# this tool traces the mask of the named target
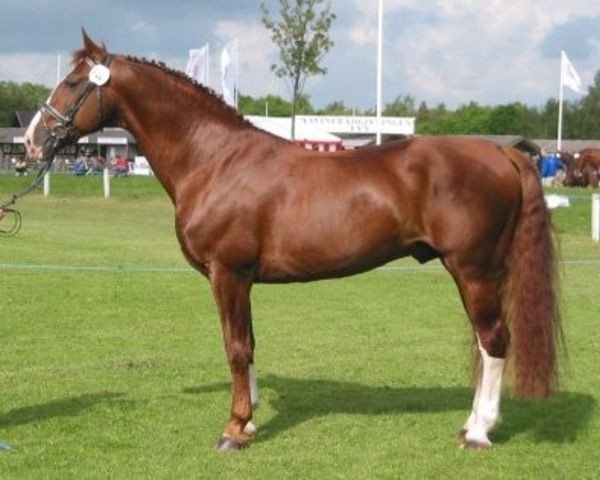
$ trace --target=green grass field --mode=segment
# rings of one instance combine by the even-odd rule
[[[503,422],[492,436],[494,449],[481,453],[459,450],[454,437],[469,413],[473,392],[470,383],[470,329],[454,285],[436,262],[423,267],[410,260],[397,261],[389,267],[346,279],[294,285],[256,286],[253,291],[258,370],[262,404],[255,417],[260,431],[248,450],[224,455],[213,450],[230,411],[229,377],[219,324],[206,280],[186,266],[173,233],[173,209],[154,178],[125,178],[112,180],[113,198],[102,199],[101,178],[75,178],[67,175],[52,177],[52,195],[45,199],[37,192],[18,203],[23,216],[23,229],[15,238],[0,238],[0,441],[12,449],[0,452],[0,478],[251,478],[255,479],[404,478],[600,478],[600,376],[598,372],[600,344],[600,246],[590,240],[590,190],[560,190],[571,196],[572,207],[553,212],[563,258],[561,266],[564,326],[570,360],[563,367],[562,392],[547,402],[530,402],[504,396]],[[0,201],[31,181],[0,174]]]

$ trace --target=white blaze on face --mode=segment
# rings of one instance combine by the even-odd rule
[[[36,145],[34,137],[35,132],[41,120],[42,112],[38,110],[29,125],[24,136],[25,140],[25,146],[29,157],[34,160],[40,160],[42,156],[42,149],[41,145]],[[51,93],[46,102],[51,105],[52,97],[56,89],[56,87]]]
[[[34,133],[41,119],[41,113],[42,112],[38,111],[33,118],[28,127],[24,136],[25,140],[25,145],[27,152],[28,156],[33,159],[38,160],[41,155],[41,147],[34,145]]]

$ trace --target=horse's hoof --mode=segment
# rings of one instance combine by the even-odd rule
[[[247,447],[247,445],[241,443],[230,437],[226,436],[222,436],[218,441],[216,447],[217,450],[222,452],[233,451],[237,451]]]
[[[254,437],[257,433],[258,430],[256,426],[250,421],[246,424],[246,425],[243,431],[245,431],[243,432],[251,437]]]
[[[457,436],[458,443],[461,449],[465,449],[479,451],[487,450],[491,448],[492,444],[485,434],[478,432],[479,434],[478,436],[476,431],[475,435],[471,435],[472,438],[467,438],[468,432],[469,432],[467,428],[462,428],[459,432]]]
[[[492,446],[491,442],[487,441],[475,440],[469,440],[464,438],[460,444],[460,448],[462,449],[478,451],[482,451],[490,449]]]

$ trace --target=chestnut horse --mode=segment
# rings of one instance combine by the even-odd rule
[[[566,165],[565,177],[562,183],[566,186],[576,186],[597,188],[600,183],[600,149],[592,148],[586,148],[574,154],[566,152],[561,152],[561,158]]]
[[[579,163],[578,154],[572,154],[569,152],[560,152],[560,157],[565,166],[565,174],[561,183],[565,186],[570,187],[584,187],[589,185],[589,181],[587,173],[582,170]]]
[[[232,380],[232,402],[229,420],[216,446],[223,451],[244,447],[257,432],[251,418],[260,401],[255,372],[250,293],[253,283],[302,282],[358,274],[400,257],[413,256],[422,263],[438,257],[456,282],[480,352],[480,369],[472,410],[459,436],[462,447],[481,449],[492,446],[487,434],[498,421],[503,372],[512,337],[517,393],[527,397],[548,395],[556,388],[559,323],[554,290],[554,254],[550,220],[536,170],[518,151],[485,141],[443,137],[419,138],[356,151],[321,153],[309,151],[254,127],[211,91],[161,64],[108,52],[83,33],[83,48],[73,54],[73,69],[56,88],[30,124],[25,141],[30,157],[49,160],[56,149],[104,126],[127,128],[135,137],[175,207],[177,237],[187,261],[208,279],[218,308]]]
[[[577,153],[575,157],[578,163],[580,169],[584,174],[588,180],[586,186],[590,186],[593,188],[598,188],[600,181],[600,149],[594,148],[586,148]]]

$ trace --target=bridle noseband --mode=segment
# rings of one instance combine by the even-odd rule
[[[112,55],[107,55],[100,63],[96,63],[89,58],[85,58],[86,63],[91,67],[87,84],[73,105],[63,114],[58,111],[52,106],[45,102],[40,106],[40,113],[45,113],[52,117],[57,123],[54,127],[50,128],[42,115],[42,121],[47,134],[43,147],[44,156],[45,158],[48,149],[49,156],[53,157],[57,149],[64,144],[67,140],[76,138],[78,131],[73,125],[74,118],[92,91],[96,89],[99,108],[99,125],[103,122],[104,118],[102,88],[109,79],[110,75],[108,68],[112,59]]]

